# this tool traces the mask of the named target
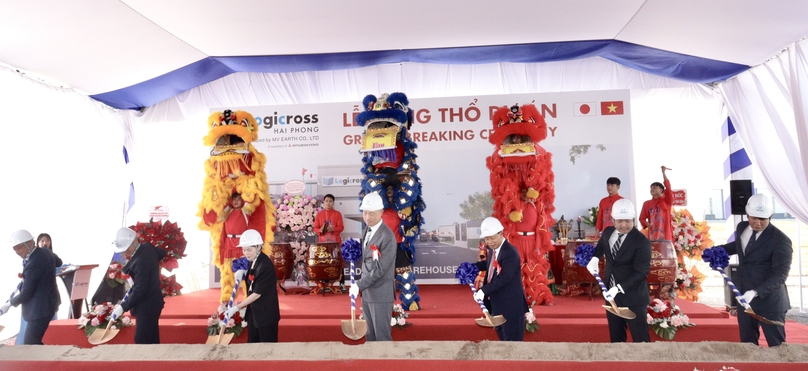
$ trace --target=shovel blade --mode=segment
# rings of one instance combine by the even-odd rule
[[[609,312],[619,317],[626,319],[632,319],[636,318],[636,314],[627,307],[618,307],[613,300],[609,302],[612,305],[603,305],[604,308]]]
[[[486,317],[482,317],[482,318],[475,319],[475,321],[479,326],[486,327],[495,327],[491,321],[487,318]]]
[[[744,310],[744,312],[751,317],[763,323],[780,326],[784,326],[784,323],[779,321],[770,320],[762,316],[756,314],[752,309],[753,308],[748,308]]]
[[[479,325],[485,327],[495,327],[500,326],[506,322],[506,319],[502,315],[492,316],[486,311],[484,313],[485,317],[474,320]]]
[[[92,345],[98,345],[106,343],[113,339],[117,335],[119,331],[118,329],[110,329],[111,322],[103,332],[99,328],[91,334],[88,338],[88,342]]]
[[[367,329],[367,324],[365,320],[360,320],[353,319],[349,320],[341,320],[341,326],[343,334],[348,338],[352,340],[358,340],[362,338],[366,335]]]

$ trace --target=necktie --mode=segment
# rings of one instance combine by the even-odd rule
[[[371,229],[372,228],[368,227],[364,240],[364,248],[367,248],[371,235]]]
[[[496,264],[496,251],[492,250],[491,255],[492,253],[491,259],[491,263],[488,269],[488,282],[491,282],[493,275]]]
[[[744,255],[756,240],[756,233],[758,232],[753,230],[753,232],[748,241],[744,249]]]
[[[626,234],[622,234],[618,233],[618,237],[611,249],[613,260],[616,256],[616,254],[619,250],[622,243],[622,240],[625,235]],[[610,287],[614,287],[616,286],[616,282],[613,275],[611,275],[610,280]]]
[[[611,249],[612,257],[615,258],[616,254],[619,250],[622,243],[622,240],[625,235],[626,234],[622,234],[618,233],[618,237]]]

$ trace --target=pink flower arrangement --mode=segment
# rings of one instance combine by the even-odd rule
[[[78,320],[79,329],[85,329],[85,335],[89,337],[96,329],[105,329],[115,307],[110,301],[102,304],[92,307],[90,311],[82,315]],[[130,316],[121,316],[120,318],[116,319],[110,327],[114,329],[118,329],[131,326],[132,322]]]
[[[683,313],[680,308],[671,301],[670,305],[659,299],[655,299],[648,307],[647,312],[647,323],[657,335],[666,340],[673,340],[678,329],[683,328],[692,327],[696,325],[691,323],[688,316]]]
[[[306,195],[294,195],[284,194],[277,200],[276,207],[276,212],[277,230],[297,234],[309,231],[314,222],[314,219],[317,213],[322,210],[319,198]]]

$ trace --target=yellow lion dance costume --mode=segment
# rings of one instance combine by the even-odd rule
[[[212,147],[209,158],[205,163],[205,177],[202,197],[197,215],[201,218],[199,229],[210,231],[212,241],[213,263],[219,268],[221,275],[221,303],[228,303],[235,283],[231,261],[242,256],[241,249],[237,247],[242,232],[247,229],[255,229],[262,235],[264,242],[263,252],[269,254],[275,223],[274,213],[275,209],[271,200],[265,169],[266,156],[255,149],[252,144],[258,137],[258,127],[253,116],[247,112],[227,110],[211,114],[208,119],[209,132],[203,139],[204,145]]]

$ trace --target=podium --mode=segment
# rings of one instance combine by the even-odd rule
[[[70,265],[59,272],[57,276],[61,277],[64,283],[72,304],[70,308],[69,319],[78,318],[82,313],[81,303],[83,299],[89,311],[89,307],[86,300],[88,294],[91,270],[99,266],[97,263],[92,265]]]

